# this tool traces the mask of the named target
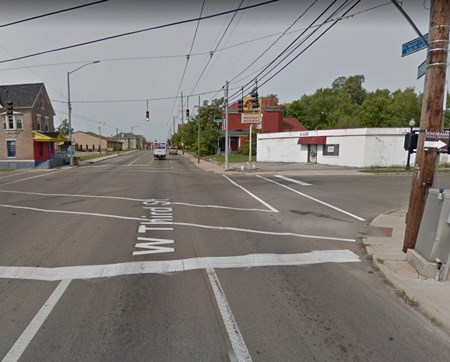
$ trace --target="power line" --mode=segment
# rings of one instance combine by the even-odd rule
[[[95,2],[94,2],[69,8],[56,11],[40,15],[35,16],[28,18],[0,25],[0,29],[1,28],[14,25],[41,18],[53,15],[70,11],[90,6],[109,1],[110,0],[100,0]]]
[[[272,3],[280,1],[278,0],[267,0],[265,2],[247,6],[239,9],[235,9],[201,17],[199,18],[190,19],[178,21],[166,24],[138,30],[119,34],[106,37],[84,42],[48,50],[30,54],[18,57],[5,60],[1,60],[0,63],[5,63],[9,62],[28,58],[36,56],[60,51],[74,48],[92,44],[114,39],[145,32],[169,27],[177,25],[185,24],[191,22],[209,19],[244,10],[266,5]]]
[[[257,79],[268,69],[280,58],[294,46],[297,42],[307,31],[311,29],[311,26],[315,24],[338,0],[334,0],[326,9],[322,11],[319,16],[317,16],[307,28],[298,36],[278,55],[270,62],[263,68],[263,70],[258,73],[258,75],[244,85],[243,88],[246,88]],[[234,98],[238,93],[233,93],[230,98]],[[312,35],[318,28],[308,35],[306,39]],[[277,65],[276,65],[271,69],[273,70]],[[285,57],[283,60],[287,58]]]
[[[178,95],[174,96],[165,97],[151,98],[140,99],[116,100],[104,100],[82,101],[72,101],[71,99],[71,103],[83,104],[96,103],[129,103],[136,102],[155,101],[162,101],[169,100],[178,99],[182,98]],[[217,92],[219,91],[217,90],[210,90],[212,91],[207,91],[199,93],[193,94],[190,96],[200,96],[210,94]],[[60,101],[56,101],[58,102],[65,103],[61,101]],[[236,88],[230,88],[233,89],[238,89]]]
[[[318,0],[315,0],[314,2],[310,4],[304,12],[282,33],[275,41],[271,43],[271,45],[264,50],[259,56],[255,58],[255,60],[251,63],[238,74],[233,78],[230,80],[230,84],[232,82],[246,71],[253,65],[273,47],[290,29],[317,3]]]
[[[265,85],[267,83],[282,71],[294,61],[301,55],[317,41],[335,25],[341,20],[337,20],[332,24],[323,32],[311,43],[302,51],[298,54],[280,69],[268,79],[262,83],[261,82],[261,86]],[[351,11],[356,5],[360,3],[361,0],[357,0],[357,1],[347,12]]]
[[[185,58],[187,54],[174,54],[170,55],[149,56],[137,57],[124,57],[118,58],[94,59],[103,62],[101,63],[107,62],[124,61],[137,60],[160,59]],[[29,68],[34,68],[52,66],[69,65],[82,64],[93,61],[92,59],[90,60],[84,60],[68,62],[64,62],[41,64],[17,67],[7,68],[0,69],[0,72],[24,69]],[[337,20],[341,20],[348,19],[357,15],[377,9],[392,4],[390,1],[349,15],[331,19],[326,21],[321,24],[311,26],[310,28],[319,27],[329,22],[333,22]],[[283,34],[283,32],[276,33],[245,41],[220,48],[216,50],[216,53],[258,41],[268,39]],[[211,51],[202,51],[204,52],[192,53],[189,58],[211,54]],[[284,35],[289,35],[297,33],[306,29],[306,27],[288,32]]]
[[[199,83],[205,72],[215,52],[218,48],[235,17],[238,11],[240,10],[244,0],[241,0],[237,10],[234,13],[231,19],[223,33],[214,50],[215,51],[211,51],[210,56],[197,81],[192,89],[190,93],[192,94]],[[241,8],[244,9],[246,8]]]
[[[178,89],[176,94],[178,95],[180,92],[184,79],[190,59],[195,41],[197,34],[200,22],[200,20],[198,20],[189,52],[189,53],[186,57],[186,61],[184,69],[179,85]],[[202,6],[200,12],[200,17],[201,19],[203,13],[205,2],[205,0],[203,0]],[[176,104],[176,98],[171,109],[170,114],[172,116],[174,108],[175,108]]]

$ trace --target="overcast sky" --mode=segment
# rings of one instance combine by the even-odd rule
[[[331,24],[311,28],[312,24],[320,25],[328,17],[335,19],[350,9],[357,0],[282,0],[259,7],[208,19],[164,27],[87,45],[13,61],[7,60],[116,35],[198,18],[204,3],[202,15],[207,16],[259,3],[266,0],[194,0],[178,1],[110,0],[93,5],[0,28],[0,84],[44,83],[56,112],[55,126],[67,117],[67,73],[89,62],[100,61],[71,73],[72,126],[76,130],[93,131],[110,137],[116,130],[144,135],[148,140],[166,139],[173,128],[173,116],[176,124],[181,123],[181,91],[193,114],[200,98],[201,102],[222,96],[225,82],[230,81],[230,96],[250,81],[268,65],[305,30],[310,28],[295,44],[311,36],[278,66],[274,63],[258,79],[260,95],[277,94],[281,103],[291,102],[320,88],[329,87],[338,76],[365,75],[365,89],[387,88],[392,91],[412,87],[422,92],[424,78],[417,80],[417,66],[425,60],[425,50],[401,58],[401,44],[418,37],[400,12],[387,0],[363,0],[347,13],[354,16],[342,19],[306,50],[307,46]],[[91,3],[95,0],[25,0],[17,0],[1,6],[0,25],[76,6]],[[423,33],[428,33],[430,0],[405,0],[402,6]],[[296,59],[276,76],[269,80],[277,71],[298,55]],[[149,99],[150,122],[144,121]],[[331,5],[330,9],[314,24],[315,19]],[[286,35],[280,36],[292,25]]]

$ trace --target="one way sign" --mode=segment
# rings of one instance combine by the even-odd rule
[[[436,149],[440,153],[447,153],[449,152],[450,130],[444,130],[436,132],[430,131],[426,131],[426,136],[424,146],[425,151],[430,151]]]

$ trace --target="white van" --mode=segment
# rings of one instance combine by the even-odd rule
[[[167,153],[167,147],[165,142],[155,142],[154,145],[154,159],[166,159]]]

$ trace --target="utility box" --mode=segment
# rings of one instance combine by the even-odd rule
[[[445,263],[449,256],[450,248],[450,191],[445,191],[441,193],[436,189],[430,189],[428,194],[425,208],[416,243],[415,250],[426,259],[433,262],[438,258]]]

